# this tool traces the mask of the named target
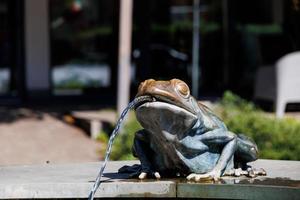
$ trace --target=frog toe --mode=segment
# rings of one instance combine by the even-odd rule
[[[142,180],[146,178],[147,177],[147,173],[145,172],[141,172],[139,176],[137,177]]]
[[[266,176],[267,175],[266,171],[262,168],[259,169],[254,172],[258,175],[262,176]]]
[[[205,175],[207,174],[199,174],[194,173],[190,174],[187,178],[189,180],[193,180],[197,182],[201,180],[202,179],[209,179],[211,178]]]
[[[217,181],[220,177],[219,175],[211,172],[212,173],[200,174],[193,173],[188,176],[187,177],[188,180],[193,180],[198,182],[199,181],[204,179],[205,180],[213,180]]]
[[[266,171],[262,168],[258,169],[252,168],[250,168],[246,171],[248,171],[248,175],[247,173],[248,177],[265,176],[267,175]]]
[[[160,179],[161,177],[159,173],[160,172],[147,172],[149,173],[145,172],[141,172],[139,176],[138,175],[139,179],[144,180],[142,179],[146,179],[150,174],[151,177],[155,177],[156,179]]]
[[[195,178],[197,174],[193,173],[192,173],[186,177],[188,179],[186,180],[191,180],[195,179]]]
[[[155,172],[154,175],[156,179],[160,179],[161,177],[159,173],[160,172]]]
[[[240,168],[238,168],[234,170],[234,176],[239,177],[243,174],[243,170]]]

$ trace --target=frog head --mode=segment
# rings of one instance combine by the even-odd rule
[[[190,95],[190,91],[188,85],[184,82],[178,79],[173,79],[169,81],[156,81],[153,79],[148,79],[140,84],[136,97],[145,96],[151,96],[153,100],[146,102],[141,105],[139,105],[135,108],[137,119],[144,128],[152,133],[161,132],[165,135],[164,136],[170,139],[176,135],[178,136],[185,133],[192,128],[197,121],[198,104],[194,97]]]

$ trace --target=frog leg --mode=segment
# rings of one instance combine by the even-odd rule
[[[246,163],[251,162],[257,160],[258,156],[258,149],[256,143],[250,139],[250,138],[245,135],[241,134],[237,134],[237,149],[234,155],[234,165],[236,169],[234,169],[235,171],[234,176],[247,175],[245,176],[251,177],[255,177],[258,175],[262,175],[262,176],[266,175],[266,171],[262,168],[258,169],[253,168]]]
[[[255,142],[250,139],[250,138],[243,134],[238,134],[237,137],[237,147],[236,151],[234,155],[234,160],[235,168],[239,168],[240,167],[244,170],[248,169],[250,166],[247,165],[248,162],[251,162],[257,160],[258,156],[258,148]]]
[[[209,131],[203,134],[199,135],[197,135],[196,139],[199,140],[205,144],[210,145],[224,145],[220,156],[214,168],[210,172],[203,174],[192,173],[186,178],[189,180],[193,180],[198,181],[201,179],[212,179],[216,180],[219,179],[224,172],[226,167],[228,163],[231,159],[237,147],[237,136],[233,133],[223,129],[214,129],[216,130]]]
[[[132,151],[133,149],[133,155],[137,157],[140,160],[141,164],[141,172],[139,176],[139,179],[144,179],[148,176],[147,175],[153,176],[158,179],[160,178],[160,176],[159,172],[153,170],[153,167],[150,161],[150,156],[153,156],[154,153],[149,144],[149,141],[147,136],[147,132],[145,130],[141,130],[135,133],[135,134],[133,146]]]

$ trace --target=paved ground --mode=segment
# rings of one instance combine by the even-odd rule
[[[100,160],[100,156],[101,144],[92,140],[80,129],[65,123],[61,120],[48,113],[38,112],[40,113],[33,113],[29,110],[22,109],[6,111],[0,109],[0,145],[1,149],[0,154],[0,165],[30,164],[55,163],[67,163],[95,161]]]
[[[238,177],[224,177],[216,182],[207,180],[203,180],[199,182],[188,181],[184,178],[164,178],[157,180],[149,179],[142,181],[135,179],[128,179],[128,174],[117,173],[118,169],[125,165],[132,165],[138,161],[109,161],[103,175],[102,182],[96,193],[95,197],[110,197],[114,198],[121,197],[133,198],[154,197],[166,198],[170,197],[189,198],[220,199],[276,199],[299,200],[300,192],[300,161],[294,161],[264,160],[258,160],[249,164],[256,168],[263,168],[267,171],[267,176],[259,176],[255,178],[248,178],[244,176]],[[23,166],[14,166],[0,167],[0,199],[56,199],[70,198],[74,199],[83,198],[87,198],[102,163],[96,162],[91,163],[69,164],[55,164]]]

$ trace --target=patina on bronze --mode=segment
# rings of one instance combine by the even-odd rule
[[[257,170],[251,168],[247,163],[256,160],[258,156],[258,148],[254,141],[242,134],[236,134],[228,130],[226,126],[213,112],[190,95],[190,91],[188,85],[184,82],[178,79],[173,79],[169,81],[157,81],[150,79],[140,83],[136,97],[148,96],[153,97],[134,107],[136,116],[143,128],[135,134],[133,149],[133,153],[141,162],[140,167],[129,168],[122,168],[119,172],[130,171],[141,179],[148,177],[186,176],[188,180],[193,180],[198,181],[202,179],[211,179],[215,180],[225,175],[232,175],[236,176],[245,175],[251,177],[267,174],[263,169]]]

